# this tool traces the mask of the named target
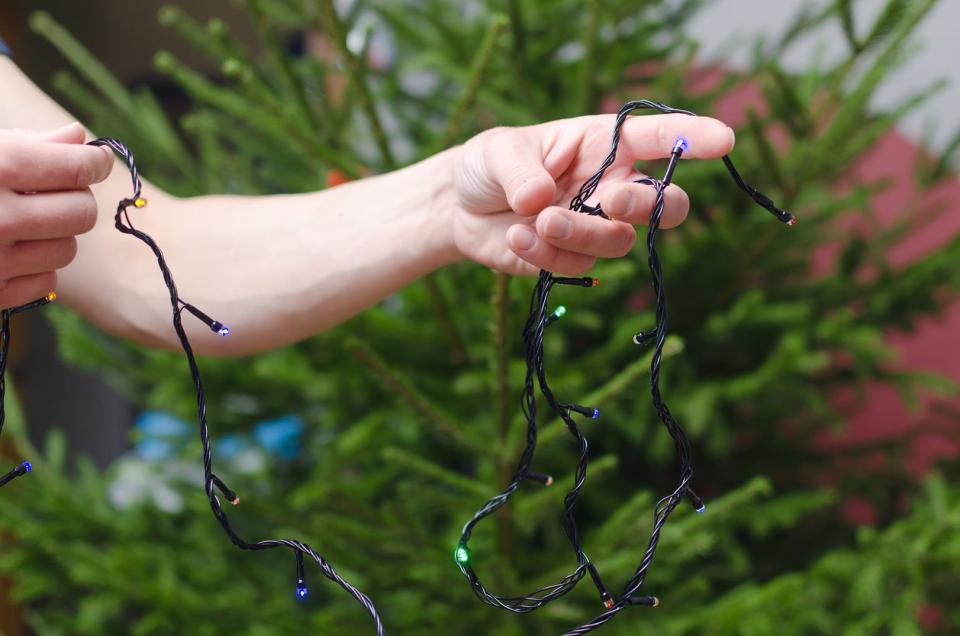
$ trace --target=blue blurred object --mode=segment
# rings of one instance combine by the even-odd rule
[[[135,421],[134,426],[139,435],[133,451],[142,459],[148,461],[157,461],[169,458],[173,455],[180,444],[191,432],[191,425],[166,412],[154,410],[147,410],[140,413]]]
[[[158,461],[169,458],[173,454],[174,446],[170,441],[154,437],[144,437],[135,444],[134,451],[137,456],[142,459],[148,461]]]
[[[168,413],[154,410],[145,410],[137,418],[134,424],[135,428],[145,436],[156,437],[184,437],[191,433],[191,426],[182,420]]]
[[[294,459],[300,451],[300,438],[305,427],[302,419],[294,414],[270,420],[262,421],[255,426],[252,434],[257,443],[266,450],[284,459]]]
[[[250,446],[249,441],[240,435],[234,434],[228,434],[223,436],[215,442],[215,451],[217,456],[228,460],[234,458]]]

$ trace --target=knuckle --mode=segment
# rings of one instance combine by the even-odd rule
[[[659,149],[664,153],[669,153],[669,151],[672,147],[673,141],[670,137],[668,127],[662,117],[656,125],[656,137]]]
[[[90,163],[83,161],[74,161],[69,167],[71,183],[75,188],[79,189],[84,188],[92,182],[93,178],[93,168]]]
[[[82,192],[76,212],[78,228],[77,234],[86,233],[93,229],[96,224],[98,213],[98,208],[96,200],[91,191],[87,188]]]
[[[618,233],[618,245],[615,251],[618,258],[626,255],[631,251],[635,244],[636,240],[636,233],[631,226],[624,226],[623,230]]]
[[[57,275],[55,271],[49,271],[36,276],[31,288],[30,298],[38,297],[50,292],[56,288],[57,280]]]
[[[57,241],[51,263],[53,269],[59,269],[67,266],[73,261],[77,253],[77,240],[71,237]]]
[[[0,147],[0,185],[5,185],[11,183],[15,177],[17,169],[16,163],[13,158],[16,154],[8,144],[2,144]]]

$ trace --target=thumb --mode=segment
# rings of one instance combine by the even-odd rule
[[[528,216],[537,214],[552,203],[556,192],[556,185],[554,179],[544,167],[540,144],[527,129],[513,128],[504,128],[491,131],[491,136],[484,149],[484,162],[492,179],[502,190],[510,207],[520,215]]]
[[[47,131],[39,131],[32,134],[35,139],[46,141],[61,143],[80,144],[84,142],[86,136],[83,128],[78,122],[73,122],[59,128]]]
[[[78,122],[73,122],[55,129],[43,131],[39,131],[20,129],[0,129],[0,137],[4,137],[8,139],[20,139],[32,141],[46,141],[60,143],[80,144],[84,142],[85,138],[85,132],[82,126]]]

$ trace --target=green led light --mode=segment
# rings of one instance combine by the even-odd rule
[[[567,311],[565,305],[560,305],[554,310],[553,314],[555,318],[560,318],[565,315]]]
[[[455,553],[455,559],[458,564],[465,565],[469,563],[470,559],[470,554],[469,549],[464,545],[462,544],[457,546]]]

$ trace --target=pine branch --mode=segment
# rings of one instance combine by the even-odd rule
[[[450,349],[450,360],[457,365],[468,362],[469,355],[463,338],[455,322],[448,302],[439,284],[436,273],[431,273],[424,277],[423,281],[428,293],[429,301]]]
[[[596,73],[595,62],[597,33],[599,24],[600,0],[588,0],[587,7],[587,17],[583,35],[583,49],[582,76],[579,83],[582,92],[580,102],[581,112],[588,113],[592,111],[597,99],[595,94],[596,86]]]
[[[499,14],[494,17],[489,26],[471,65],[469,78],[459,99],[449,115],[447,124],[438,144],[437,150],[445,148],[452,144],[460,134],[465,116],[474,103],[490,62],[497,49],[497,41],[507,26],[509,21],[505,16]]]
[[[464,432],[464,427],[455,423],[427,398],[420,393],[404,378],[393,371],[382,358],[367,344],[358,338],[349,337],[343,346],[366,366],[387,392],[398,397],[427,422],[466,449],[483,454],[489,454],[496,450],[479,443]]]
[[[385,447],[381,453],[382,458],[387,462],[395,466],[409,470],[429,479],[438,481],[449,485],[463,492],[485,499],[490,497],[490,488],[488,484],[475,480],[466,478],[460,474],[443,467],[436,463],[395,447]]]
[[[632,363],[612,378],[605,384],[582,399],[581,403],[590,405],[599,404],[614,399],[627,390],[650,372],[650,366],[653,351],[646,353],[639,359]],[[565,432],[566,428],[561,419],[557,418],[540,428],[539,442],[545,444]],[[665,360],[683,351],[683,342],[678,336],[667,336],[662,354]]]
[[[370,125],[375,142],[379,150],[385,171],[396,169],[397,164],[394,158],[371,92],[366,80],[367,74],[366,63],[353,54],[349,49],[346,30],[337,13],[333,0],[320,0],[325,31],[344,62],[348,82],[355,87],[357,97]]]

